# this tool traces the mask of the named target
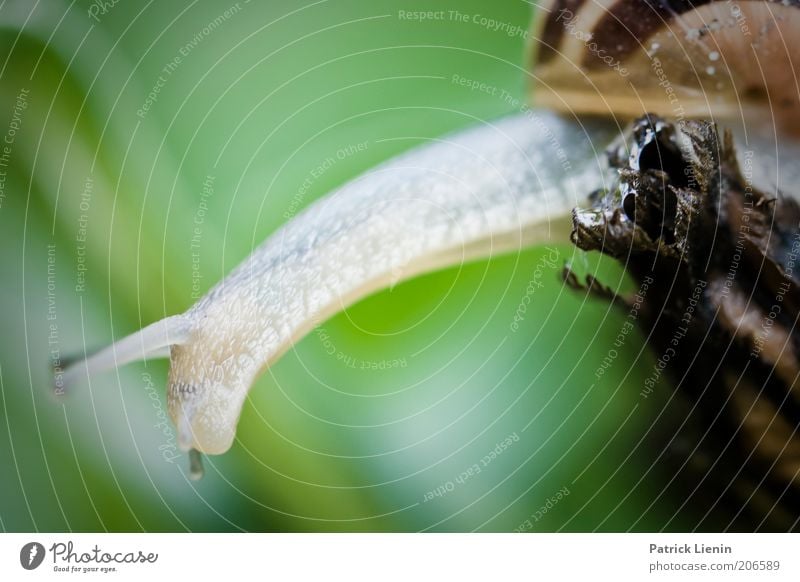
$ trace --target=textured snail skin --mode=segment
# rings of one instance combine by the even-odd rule
[[[231,447],[242,405],[255,378],[315,325],[370,293],[422,273],[471,260],[493,256],[553,238],[567,242],[570,210],[603,181],[602,150],[611,134],[611,123],[586,120],[576,123],[546,112],[528,112],[425,145],[378,167],[317,202],[278,231],[184,315],[192,325],[185,342],[172,348],[169,381],[169,409],[178,428],[180,446],[216,455]]]
[[[585,204],[587,194],[606,185],[605,147],[620,130],[613,120],[564,118],[544,110],[532,110],[422,146],[374,169],[323,198],[278,230],[240,265],[187,312],[155,323],[65,371],[65,384],[84,375],[143,358],[171,354],[167,399],[181,448],[219,455],[231,447],[244,400],[256,377],[315,326],[366,295],[425,272],[505,253],[549,240],[568,241],[572,208]],[[756,152],[743,166],[750,169],[754,183],[769,190],[799,182],[800,168],[785,161],[799,155],[794,141],[776,147],[775,140],[749,132],[745,151]]]
[[[167,401],[181,448],[215,455],[230,449],[245,398],[256,377],[315,326],[364,296],[425,272],[501,254],[553,239],[567,243],[571,225],[571,209],[585,201],[587,193],[603,185],[605,173],[604,147],[620,129],[609,120],[563,118],[546,111],[529,111],[423,145],[376,168],[321,199],[276,232],[186,313],[161,320],[68,368],[63,375],[65,385],[87,375],[146,357],[171,356]]]

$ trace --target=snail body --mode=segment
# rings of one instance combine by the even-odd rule
[[[614,127],[607,122],[587,120],[583,125],[569,122],[552,113],[541,111],[515,116],[420,148],[374,169],[313,205],[263,243],[245,261],[184,314],[165,319],[74,365],[65,372],[65,384],[89,373],[169,351],[168,403],[182,449],[217,455],[231,446],[242,405],[255,378],[313,327],[360,298],[405,279],[443,267],[492,256],[551,239],[568,240],[570,211],[603,177],[603,164],[588,136],[610,138]],[[560,143],[563,151],[547,147],[550,142]]]
[[[65,384],[87,375],[145,357],[169,356],[168,404],[182,450],[218,455],[231,447],[242,407],[255,379],[313,327],[368,294],[426,272],[511,251],[550,240],[568,241],[573,207],[584,205],[589,192],[607,186],[611,177],[602,149],[630,119],[650,111],[672,117],[679,102],[681,116],[727,119],[744,151],[759,152],[750,163],[754,181],[769,192],[800,183],[800,168],[785,161],[798,158],[791,113],[797,112],[796,69],[791,57],[800,37],[788,34],[800,26],[797,2],[741,2],[738,6],[752,32],[749,38],[741,32],[742,21],[733,13],[722,19],[725,2],[608,1],[552,0],[534,24],[530,53],[533,109],[421,147],[379,167],[321,199],[276,232],[186,313],[166,318],[69,367],[62,376]],[[772,111],[775,123],[761,127]],[[768,108],[773,97],[779,106]]]

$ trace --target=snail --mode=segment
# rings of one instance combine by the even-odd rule
[[[730,129],[736,141],[740,165],[747,163],[753,182],[764,192],[787,192],[800,181],[798,158],[798,67],[792,57],[799,55],[800,3],[793,1],[553,0],[541,3],[529,35],[531,107],[508,117],[425,145],[381,165],[326,196],[284,225],[185,313],[161,320],[60,371],[58,381],[66,386],[86,376],[144,358],[169,357],[168,403],[182,449],[191,453],[193,478],[201,476],[200,454],[222,454],[231,447],[242,408],[254,380],[319,323],[367,295],[411,277],[462,262],[487,258],[544,242],[576,240],[573,209],[593,204],[589,192],[612,189],[619,168],[607,162],[604,147],[618,138],[633,119],[650,113],[680,123],[706,118]],[[665,134],[649,129],[657,119],[650,116],[637,144],[640,150]],[[678,125],[670,140],[679,146],[691,141]],[[754,152],[748,160],[741,159],[742,152]]]

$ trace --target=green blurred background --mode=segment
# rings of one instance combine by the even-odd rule
[[[48,361],[100,347],[166,315],[182,312],[289,217],[345,181],[395,154],[440,135],[514,112],[510,103],[451,82],[453,74],[490,83],[524,100],[523,50],[532,7],[522,0],[405,2],[338,0],[311,2],[143,2],[98,3],[5,1],[0,9],[0,134],[16,126],[0,207],[0,295],[3,338],[0,353],[0,524],[5,531],[88,530],[107,531],[511,531],[562,531],[682,529],[675,502],[659,496],[661,476],[649,470],[654,455],[642,440],[660,408],[659,396],[643,401],[637,394],[654,361],[633,335],[600,382],[593,377],[624,321],[624,314],[562,286],[556,269],[548,269],[518,332],[509,327],[544,250],[531,250],[418,278],[364,300],[313,331],[257,382],[249,397],[232,451],[206,460],[206,478],[189,482],[185,455],[176,456],[172,427],[164,423],[166,359],[131,365],[75,387],[63,402],[52,397]],[[563,245],[558,252],[580,272],[596,271],[613,288],[630,288],[621,270]],[[367,145],[310,180],[311,171],[341,148],[360,143]],[[444,20],[420,22],[401,17],[400,11],[445,10]],[[509,435],[511,444],[487,464],[480,461]],[[196,218],[203,222],[199,246],[191,247]],[[474,15],[509,24],[496,32]],[[203,196],[203,185],[211,176],[214,194]],[[24,110],[16,103],[23,88],[28,90]],[[469,16],[468,22],[449,16],[452,9]],[[477,462],[482,471],[460,479]]]

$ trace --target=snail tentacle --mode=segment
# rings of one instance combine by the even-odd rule
[[[182,344],[188,339],[191,328],[191,321],[182,315],[175,315],[158,321],[120,340],[92,355],[70,362],[57,379],[64,390],[83,377],[119,367],[128,363],[142,360],[169,357],[172,346]]]

